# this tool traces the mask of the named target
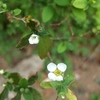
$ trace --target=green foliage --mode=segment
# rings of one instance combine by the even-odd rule
[[[30,85],[34,84],[36,79],[37,79],[37,75],[34,75],[30,77],[29,76],[28,83]]]
[[[43,8],[42,17],[44,22],[47,22],[53,17],[54,11],[52,6],[47,6]]]
[[[28,40],[31,35],[32,34],[29,34],[21,38],[21,40],[19,42],[16,46],[17,48],[21,49],[29,44],[29,41]]]
[[[73,0],[73,2],[72,3],[74,7],[81,9],[85,9],[88,3],[88,1],[86,0]]]
[[[33,96],[31,92],[27,92],[29,93],[23,93],[23,98],[24,96],[25,100],[33,100]]]
[[[96,93],[94,93],[90,95],[90,99],[93,100],[100,100],[100,94]]]
[[[21,93],[17,93],[17,95],[13,98],[10,100],[20,100],[21,98]]]
[[[49,50],[51,49],[52,43],[51,39],[47,36],[42,36],[39,38],[38,49],[38,54],[40,57],[42,59],[46,57]]]
[[[68,89],[68,91],[66,95],[66,96],[68,99],[69,100],[77,100],[76,96],[74,95],[70,89]]]
[[[21,9],[15,8],[17,9],[12,10],[11,13],[12,15],[16,16],[20,14],[21,13]]]
[[[28,81],[24,78],[22,78],[19,82],[19,86],[22,88],[27,88],[28,86]]]
[[[3,13],[7,11],[7,5],[1,1],[0,2],[0,13]]]
[[[6,86],[0,95],[0,100],[3,100],[7,98],[8,96],[8,88]]]
[[[69,0],[61,0],[63,1],[59,0],[54,0],[55,3],[60,6],[67,6],[69,2]]]
[[[57,53],[62,53],[67,49],[66,42],[61,42],[58,46],[57,51],[59,52]]]

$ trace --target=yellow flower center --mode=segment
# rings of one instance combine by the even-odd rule
[[[59,76],[63,73],[59,70],[57,68],[54,72],[54,74],[57,76]]]
[[[36,36],[33,36],[32,38],[33,40],[36,39]]]

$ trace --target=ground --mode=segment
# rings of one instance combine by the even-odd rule
[[[73,55],[75,56],[69,55],[69,57],[70,57],[72,61],[74,74],[75,78],[75,80],[72,85],[71,88],[72,89],[74,94],[77,96],[78,100],[91,100],[90,98],[90,94],[93,93],[100,93],[100,47],[99,45],[99,49],[95,50],[88,59],[83,58],[79,56]],[[3,69],[9,70],[15,72],[19,72],[23,77],[27,78],[31,75],[36,73],[37,71],[41,71],[43,68],[44,64],[44,60],[42,60],[37,56],[39,55],[34,55],[32,56],[31,56],[22,60],[16,64],[14,68],[9,68],[7,63],[4,58],[0,56],[0,65],[1,65],[0,69],[5,68]],[[33,87],[35,87],[42,95],[44,99],[45,100],[56,100],[56,95],[57,97],[55,90],[53,89],[48,89],[46,90],[40,87],[38,80]],[[0,92],[1,92],[3,88],[2,88],[1,84],[2,85],[5,80],[4,80],[1,75],[0,78]],[[46,74],[42,74],[43,78],[47,77],[46,76]],[[14,95],[10,94],[10,98]],[[66,98],[65,100],[67,100]]]

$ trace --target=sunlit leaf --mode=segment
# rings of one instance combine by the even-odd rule
[[[63,53],[67,48],[66,42],[61,42],[58,46],[57,50],[59,54],[60,53]]]
[[[43,8],[42,17],[43,21],[46,22],[47,22],[53,17],[54,11],[52,6],[47,6]]]
[[[88,1],[87,3],[87,0],[73,0],[72,5],[73,3],[73,6],[80,9],[84,9],[87,5]]]
[[[80,19],[81,20],[85,20],[86,19],[86,15],[85,11],[84,11],[81,9],[74,8],[72,9],[74,16],[75,14],[75,17]]]
[[[67,93],[66,94],[66,98],[67,96],[68,100],[77,100],[77,98],[72,92],[69,88]]]
[[[45,81],[41,82],[40,86],[44,88],[52,88],[52,84],[51,86],[50,82],[43,82]]]
[[[15,16],[20,14],[21,13],[21,9],[17,8],[13,10],[12,11],[11,13]]]

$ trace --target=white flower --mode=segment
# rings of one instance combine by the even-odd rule
[[[3,74],[4,72],[4,70],[2,68],[0,71],[0,74]]]
[[[57,65],[53,63],[49,63],[47,66],[48,71],[51,71],[48,73],[48,77],[50,80],[57,81],[62,81],[63,79],[63,74],[67,68],[66,64],[62,63],[60,63]]]
[[[30,44],[38,44],[39,42],[39,36],[35,34],[32,34],[29,39],[28,39]]]

